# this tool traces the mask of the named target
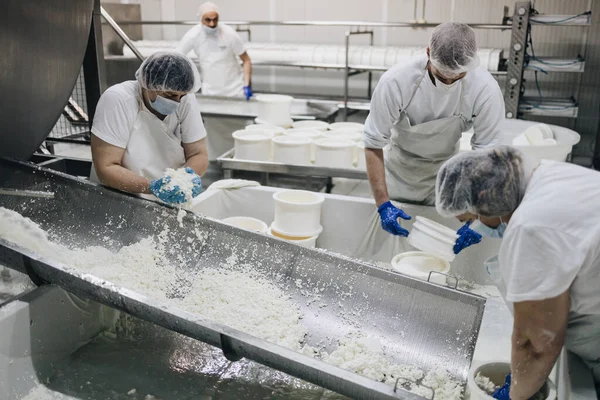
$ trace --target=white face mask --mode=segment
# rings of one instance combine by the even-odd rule
[[[213,28],[214,27],[205,26],[207,25],[202,25],[202,27],[204,31],[207,35],[212,35],[216,33],[217,31],[218,26]]]
[[[442,82],[436,77],[435,78],[435,85],[439,92],[447,94],[452,93],[454,92],[459,85],[460,81],[460,79],[456,81],[451,84],[446,84]]]

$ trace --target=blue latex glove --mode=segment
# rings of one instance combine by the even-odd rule
[[[493,393],[492,397],[499,400],[510,400],[510,395],[509,397],[510,392],[511,378],[511,374],[509,373],[506,377],[504,384]]]
[[[378,208],[378,212],[380,216],[383,229],[389,233],[395,235],[407,237],[409,233],[406,229],[402,228],[400,224],[397,219],[401,218],[405,220],[409,220],[412,218],[400,209],[396,208],[389,200],[388,202],[384,203]]]
[[[154,195],[165,203],[174,204],[180,204],[186,201],[185,195],[176,184],[172,189],[168,190],[163,189],[171,182],[171,178],[165,175],[165,177],[152,181],[150,185],[150,190]],[[186,172],[195,176],[191,179],[194,184],[192,191],[192,197],[195,197],[199,195],[202,189],[201,179],[190,167],[185,167]]]
[[[244,86],[243,88],[244,94],[246,98],[246,100],[250,100],[248,99],[253,96],[253,93],[250,87],[251,86]]]
[[[479,243],[482,239],[482,235],[475,231],[470,228],[471,222],[468,222],[460,228],[457,232],[459,236],[453,248],[454,254],[458,254],[464,249],[472,245]]]

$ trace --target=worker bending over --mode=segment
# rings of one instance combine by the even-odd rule
[[[434,205],[435,177],[441,165],[457,152],[461,135],[472,127],[474,132],[471,143],[474,149],[490,146],[498,143],[500,125],[504,117],[504,100],[498,84],[488,71],[480,67],[474,31],[465,24],[449,22],[439,25],[434,29],[425,54],[393,67],[384,74],[374,91],[364,133],[365,154],[369,180],[384,230],[395,235],[408,236],[408,231],[399,225],[398,218],[411,219],[408,215],[393,205],[390,200],[428,205]]]
[[[503,146],[495,148],[484,149],[458,155],[446,162],[439,171],[436,184],[436,208],[442,216],[453,216],[464,222],[473,222],[471,228],[489,237],[502,239],[499,254],[486,262],[488,271],[514,315],[511,366],[512,375],[495,397],[506,400],[523,400],[531,398],[543,385],[552,369],[563,346],[583,359],[593,373],[597,393],[600,387],[600,254],[600,208],[597,203],[600,196],[600,173],[573,164],[549,161],[534,161],[514,148]]]
[[[145,194],[151,193],[151,182],[162,178],[166,168],[190,167],[188,172],[201,176],[207,168],[208,160],[205,142],[206,133],[196,98],[189,94],[198,91],[200,82],[197,70],[190,58],[177,52],[157,52],[143,61],[135,76],[137,80],[124,82],[113,86],[104,92],[99,101],[93,121],[91,143],[93,163],[90,179],[126,192]],[[169,201],[168,193],[163,193],[162,200]]]

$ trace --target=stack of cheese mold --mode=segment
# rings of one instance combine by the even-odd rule
[[[274,220],[269,230],[269,234],[275,237],[293,242],[300,245],[313,248],[316,247],[316,241],[323,229],[321,223],[321,209],[324,201],[324,197],[318,193],[300,190],[282,190],[273,194],[273,198],[275,203],[274,216]]]

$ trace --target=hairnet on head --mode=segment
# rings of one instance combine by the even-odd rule
[[[508,146],[499,147],[477,150],[464,153],[455,156],[444,163],[438,173],[436,183],[436,208],[439,214],[446,217],[451,217],[463,214],[467,212],[487,217],[498,217],[512,213],[518,206],[522,200],[525,192],[526,181],[537,163],[516,149]]]
[[[219,13],[218,8],[214,3],[210,2],[203,2],[199,7],[197,17],[201,19],[204,15],[205,14],[211,12]]]
[[[451,22],[447,22],[439,25],[433,30],[429,45],[430,51],[430,62],[445,78],[453,78],[462,73],[470,71],[479,66],[479,58],[477,54],[477,47],[474,30],[466,24]]]
[[[153,54],[144,60],[136,72],[135,76],[142,88],[155,91],[172,91],[190,93],[196,92],[200,89],[201,81],[198,71],[194,63],[184,54],[174,51],[161,51]]]

